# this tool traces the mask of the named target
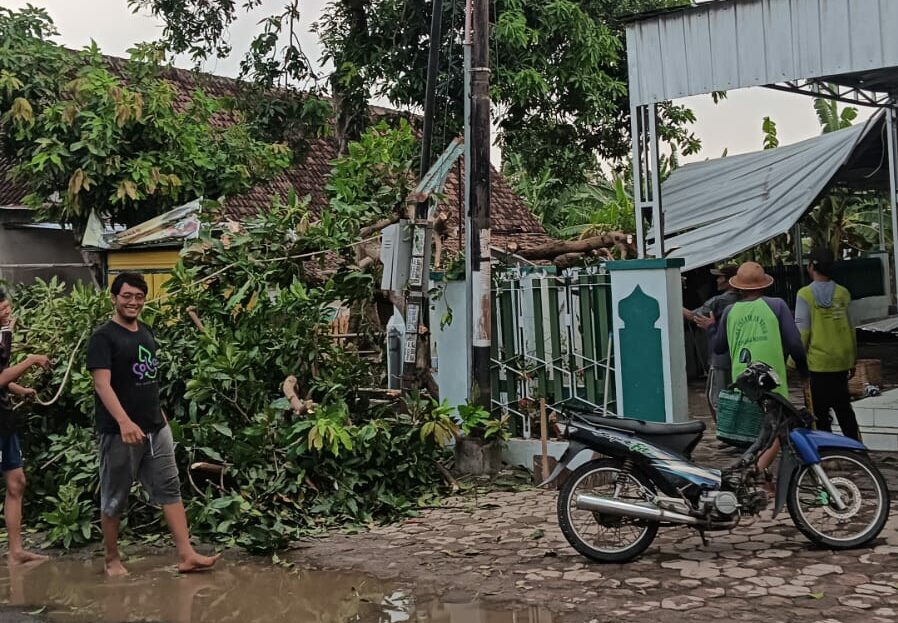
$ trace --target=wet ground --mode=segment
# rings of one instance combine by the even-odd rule
[[[898,621],[898,453],[873,453],[873,458],[885,475],[892,498],[890,518],[879,538],[867,547],[840,553],[815,547],[798,532],[785,512],[773,520],[769,511],[729,532],[710,533],[707,545],[689,528],[662,528],[655,542],[640,559],[625,565],[598,565],[577,554],[560,534],[555,514],[556,492],[530,488],[448,498],[443,506],[403,523],[356,535],[336,535],[310,542],[290,556],[298,563],[324,569],[351,568],[381,577],[414,583],[417,595],[433,595],[450,602],[476,599],[492,605],[541,606],[551,611],[556,622],[647,621],[670,623],[687,620],[852,622],[881,623]],[[731,463],[739,453],[717,443],[700,384],[690,386],[690,403],[694,414],[710,426],[695,456],[700,464],[721,467]]]
[[[708,546],[689,528],[663,528],[655,542],[640,559],[625,565],[595,565],[576,553],[562,537],[555,516],[556,493],[523,486],[508,490],[476,491],[446,499],[443,505],[402,523],[352,535],[336,534],[306,542],[281,556],[297,566],[287,569],[230,552],[223,567],[205,575],[183,576],[174,573],[174,558],[154,555],[128,562],[133,575],[116,581],[103,578],[100,559],[57,558],[31,569],[11,573],[0,565],[0,619],[0,623],[67,622],[240,623],[429,621],[443,623],[541,623],[627,621],[670,623],[687,620],[852,622],[881,623],[898,621],[898,454],[876,453],[872,457],[884,473],[892,495],[892,514],[880,537],[867,547],[839,553],[814,547],[797,532],[786,513],[774,520],[768,512],[728,533],[711,533]],[[710,426],[695,456],[702,465],[723,467],[738,455],[717,443],[699,384],[690,385],[690,404],[694,415]],[[898,371],[885,367],[885,387],[897,385]]]
[[[179,575],[174,570],[174,559],[156,555],[129,561],[130,577],[109,579],[102,576],[102,562],[98,560],[57,559],[25,569],[0,568],[0,597],[6,605],[0,612],[0,623],[23,623],[34,620],[73,623],[120,623],[136,621],[166,623],[275,623],[334,622],[383,623],[407,621],[428,621],[444,623],[552,623],[551,614],[535,607],[517,611],[488,610],[476,604],[448,604],[433,599],[417,602],[395,582],[379,580],[357,572],[298,571],[250,560],[228,561],[212,573]]]

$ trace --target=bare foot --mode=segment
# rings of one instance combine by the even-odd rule
[[[178,572],[183,573],[188,573],[204,571],[211,569],[222,556],[220,553],[213,556],[204,556],[195,552],[190,556],[179,563],[177,567]]]
[[[9,552],[8,557],[8,561],[10,565],[25,565],[31,563],[42,562],[48,560],[48,556],[31,552],[26,550],[15,552]]]
[[[105,573],[107,577],[119,577],[128,575],[128,571],[124,566],[119,558],[114,558],[105,562]]]

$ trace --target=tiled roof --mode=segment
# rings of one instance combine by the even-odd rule
[[[6,156],[0,153],[0,207],[19,206],[23,205],[23,199],[30,191],[20,182],[9,178],[8,174],[11,170],[13,165]]]
[[[226,214],[236,219],[247,217],[269,206],[274,195],[284,200],[292,189],[301,197],[308,195],[313,213],[318,214],[329,205],[324,188],[331,169],[330,163],[336,156],[336,143],[332,137],[311,140],[306,158],[271,181],[259,185],[243,195],[227,199],[224,206]],[[494,168],[491,189],[491,222],[494,246],[501,247],[513,236],[523,249],[532,244],[549,240],[539,222],[527,209],[522,201]],[[194,88],[200,88],[209,96],[234,96],[241,84],[233,79],[173,68],[164,70],[162,76],[173,83],[181,96],[179,100],[184,104]],[[453,250],[458,247],[458,222],[461,211],[462,163],[453,166],[446,183],[444,209],[450,213],[450,235],[446,246]],[[0,154],[0,205],[19,205],[28,191],[22,184],[9,179],[7,174],[12,164]],[[223,125],[233,122],[233,117],[226,113],[214,120]],[[113,70],[119,70],[125,60],[109,56]],[[372,106],[372,113],[376,115],[396,113]]]

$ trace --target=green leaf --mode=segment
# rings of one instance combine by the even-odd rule
[[[210,508],[221,510],[230,507],[233,503],[233,498],[229,497],[222,497],[212,500],[209,504]]]
[[[230,428],[227,424],[221,423],[212,423],[212,428],[224,436],[228,438],[233,438],[233,434]]]
[[[224,460],[220,454],[215,450],[209,447],[202,447],[198,449],[207,456],[215,461],[220,462],[224,462]]]

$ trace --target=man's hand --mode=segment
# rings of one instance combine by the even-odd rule
[[[145,435],[141,429],[133,421],[129,420],[119,425],[122,439],[127,445],[138,445],[144,442]]]
[[[31,366],[38,366],[46,370],[50,367],[50,360],[47,356],[43,355],[31,355],[27,358]]]
[[[712,311],[711,313],[710,311],[709,316],[694,315],[694,321],[696,325],[705,330],[708,329],[716,324],[716,320]]]
[[[19,386],[12,383],[8,386],[10,391],[19,397],[26,399],[34,399],[37,395],[36,389]]]

